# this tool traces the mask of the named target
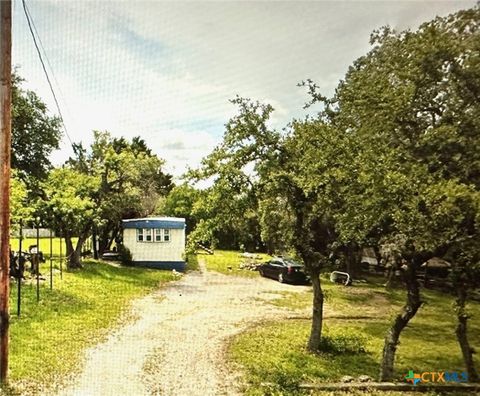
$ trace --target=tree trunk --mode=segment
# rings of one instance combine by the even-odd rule
[[[321,339],[323,322],[323,310],[324,296],[323,291],[321,287],[320,276],[320,272],[318,269],[310,270],[313,288],[313,298],[312,321],[311,331],[308,343],[308,350],[312,352],[318,352],[320,348]]]
[[[70,235],[66,234],[65,238],[67,254],[67,265],[68,269],[82,268],[81,259],[81,250],[86,237],[82,237],[84,236],[79,237],[76,247],[73,246],[73,243]]]
[[[355,244],[350,243],[347,247],[346,252],[346,272],[350,275],[351,279],[352,279],[357,276],[359,265],[360,267],[361,257],[361,252]]]
[[[98,236],[98,253],[100,257],[104,254],[107,249],[108,251],[109,239],[109,229],[108,227],[104,227]]]
[[[416,277],[416,267],[410,262],[405,271],[404,277],[407,288],[407,300],[405,305],[402,309],[400,313],[396,316],[390,329],[389,329],[385,338],[381,366],[381,372],[380,377],[381,381],[392,381],[394,378],[394,363],[396,350],[399,343],[400,334],[410,321],[415,315],[422,303],[420,297],[419,286]]]
[[[376,260],[377,260],[376,270],[381,266],[382,262],[382,256],[379,247],[375,245],[373,248]]]
[[[112,249],[112,245],[117,239],[119,235],[120,231],[118,227],[115,227],[112,231],[111,236],[108,240],[106,248],[107,250],[111,250]]]
[[[92,242],[93,256],[95,260],[98,260],[99,256],[97,246],[97,235],[96,228],[94,225],[92,233]]]
[[[392,265],[389,267],[388,267],[386,276],[387,280],[385,284],[385,287],[387,290],[392,288],[394,281],[394,280],[396,269],[397,268]]]
[[[474,351],[469,343],[467,333],[467,326],[468,316],[465,310],[465,305],[467,294],[466,285],[460,284],[456,286],[457,292],[456,309],[458,322],[456,329],[456,336],[459,343],[465,364],[468,375],[469,382],[480,382],[480,378],[475,366],[473,358]]]

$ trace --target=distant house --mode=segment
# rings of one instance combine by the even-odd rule
[[[36,238],[37,234],[37,229],[35,228],[22,228],[22,237],[25,238]],[[40,228],[39,227],[38,232],[40,238],[48,238],[52,235],[54,237],[56,236],[54,231],[51,230],[46,228]],[[12,236],[18,238],[20,235],[19,229],[13,229],[12,232]]]
[[[148,218],[129,219],[122,221],[123,231],[123,244],[131,251],[134,265],[165,269],[173,269],[181,271],[185,270],[185,260],[184,256],[185,248],[185,219],[181,218],[165,217],[152,217]]]

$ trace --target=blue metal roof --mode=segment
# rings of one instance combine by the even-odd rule
[[[173,218],[163,217],[161,218],[150,218],[134,219],[122,220],[123,229],[150,228],[176,229],[185,229],[185,219],[181,218]]]

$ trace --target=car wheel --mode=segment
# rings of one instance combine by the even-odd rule
[[[278,280],[280,283],[284,283],[285,281],[282,273],[281,272],[278,276]]]

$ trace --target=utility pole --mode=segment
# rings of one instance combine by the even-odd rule
[[[10,184],[10,160],[11,138],[11,39],[12,5],[11,0],[0,0],[0,77],[1,81],[0,92],[0,382],[4,384],[7,380],[8,366],[8,353],[9,307],[8,303],[9,291],[10,221],[10,204],[9,200]]]

